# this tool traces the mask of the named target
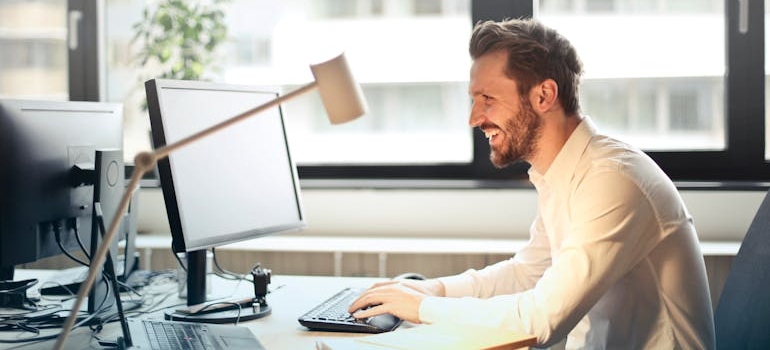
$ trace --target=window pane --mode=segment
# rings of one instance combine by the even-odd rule
[[[725,50],[724,2],[720,0],[659,0],[655,1],[625,0],[541,0],[538,16],[543,22],[559,31],[573,43],[584,64],[584,73],[581,93],[582,113],[590,116],[603,130],[646,150],[674,151],[689,150],[722,150],[726,147],[724,102]]]
[[[67,32],[66,23],[66,1],[52,0],[21,1],[17,0],[1,0],[0,5],[0,97],[8,97],[29,99],[68,100],[67,44],[66,39]]]
[[[344,0],[298,0],[276,1],[235,0],[225,6],[227,39],[216,53],[212,64],[200,78],[236,84],[271,86],[288,92],[313,80],[308,65],[345,52],[354,74],[361,85],[370,107],[368,115],[351,123],[333,127],[329,125],[316,90],[283,104],[293,154],[299,165],[383,165],[469,163],[472,158],[472,129],[467,125],[470,101],[466,90],[470,63],[466,47],[471,29],[469,0],[418,1]],[[157,63],[142,64],[133,59],[141,49],[141,42],[132,42],[134,24],[140,21],[145,0],[108,0],[106,17],[109,66],[108,72],[109,100],[140,106],[143,95],[142,80],[158,76]],[[146,112],[137,110],[131,118],[138,149],[128,150],[129,155],[141,148],[147,134]]]

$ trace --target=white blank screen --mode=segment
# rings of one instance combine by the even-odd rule
[[[170,169],[179,216],[187,252],[296,228],[303,226],[298,187],[296,180],[296,169],[291,161],[279,108],[275,107],[240,122],[174,152],[169,155]],[[275,98],[275,93],[250,91],[182,88],[164,86],[158,88],[158,96],[166,145],[174,142]]]

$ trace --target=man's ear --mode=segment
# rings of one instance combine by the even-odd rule
[[[530,101],[533,108],[537,111],[542,112],[546,112],[558,106],[558,84],[552,79],[545,79],[544,81],[534,86],[530,92]]]

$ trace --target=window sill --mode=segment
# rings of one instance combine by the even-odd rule
[[[280,235],[263,237],[256,239],[223,246],[217,250],[276,252],[330,253],[334,255],[334,271],[337,276],[341,275],[343,254],[352,253],[378,254],[380,277],[387,277],[386,269],[388,254],[439,254],[450,255],[454,254],[477,255],[513,255],[526,245],[527,240],[507,239],[471,239],[437,238],[379,237],[310,236],[292,235]],[[144,250],[143,257],[150,258],[152,249],[171,249],[171,236],[158,234],[141,234],[136,237],[136,249]],[[704,256],[736,256],[742,242],[721,241],[701,241],[701,249]],[[144,261],[145,266],[150,266],[148,261]]]

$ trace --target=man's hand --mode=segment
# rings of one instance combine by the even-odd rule
[[[419,316],[419,308],[422,301],[429,296],[444,296],[444,287],[442,283],[437,280],[393,280],[391,281],[377,283],[367,290],[355,301],[350,305],[349,310],[356,318],[365,318],[381,314],[389,313],[406,321],[414,323],[420,323]],[[369,309],[360,310],[367,307]]]

